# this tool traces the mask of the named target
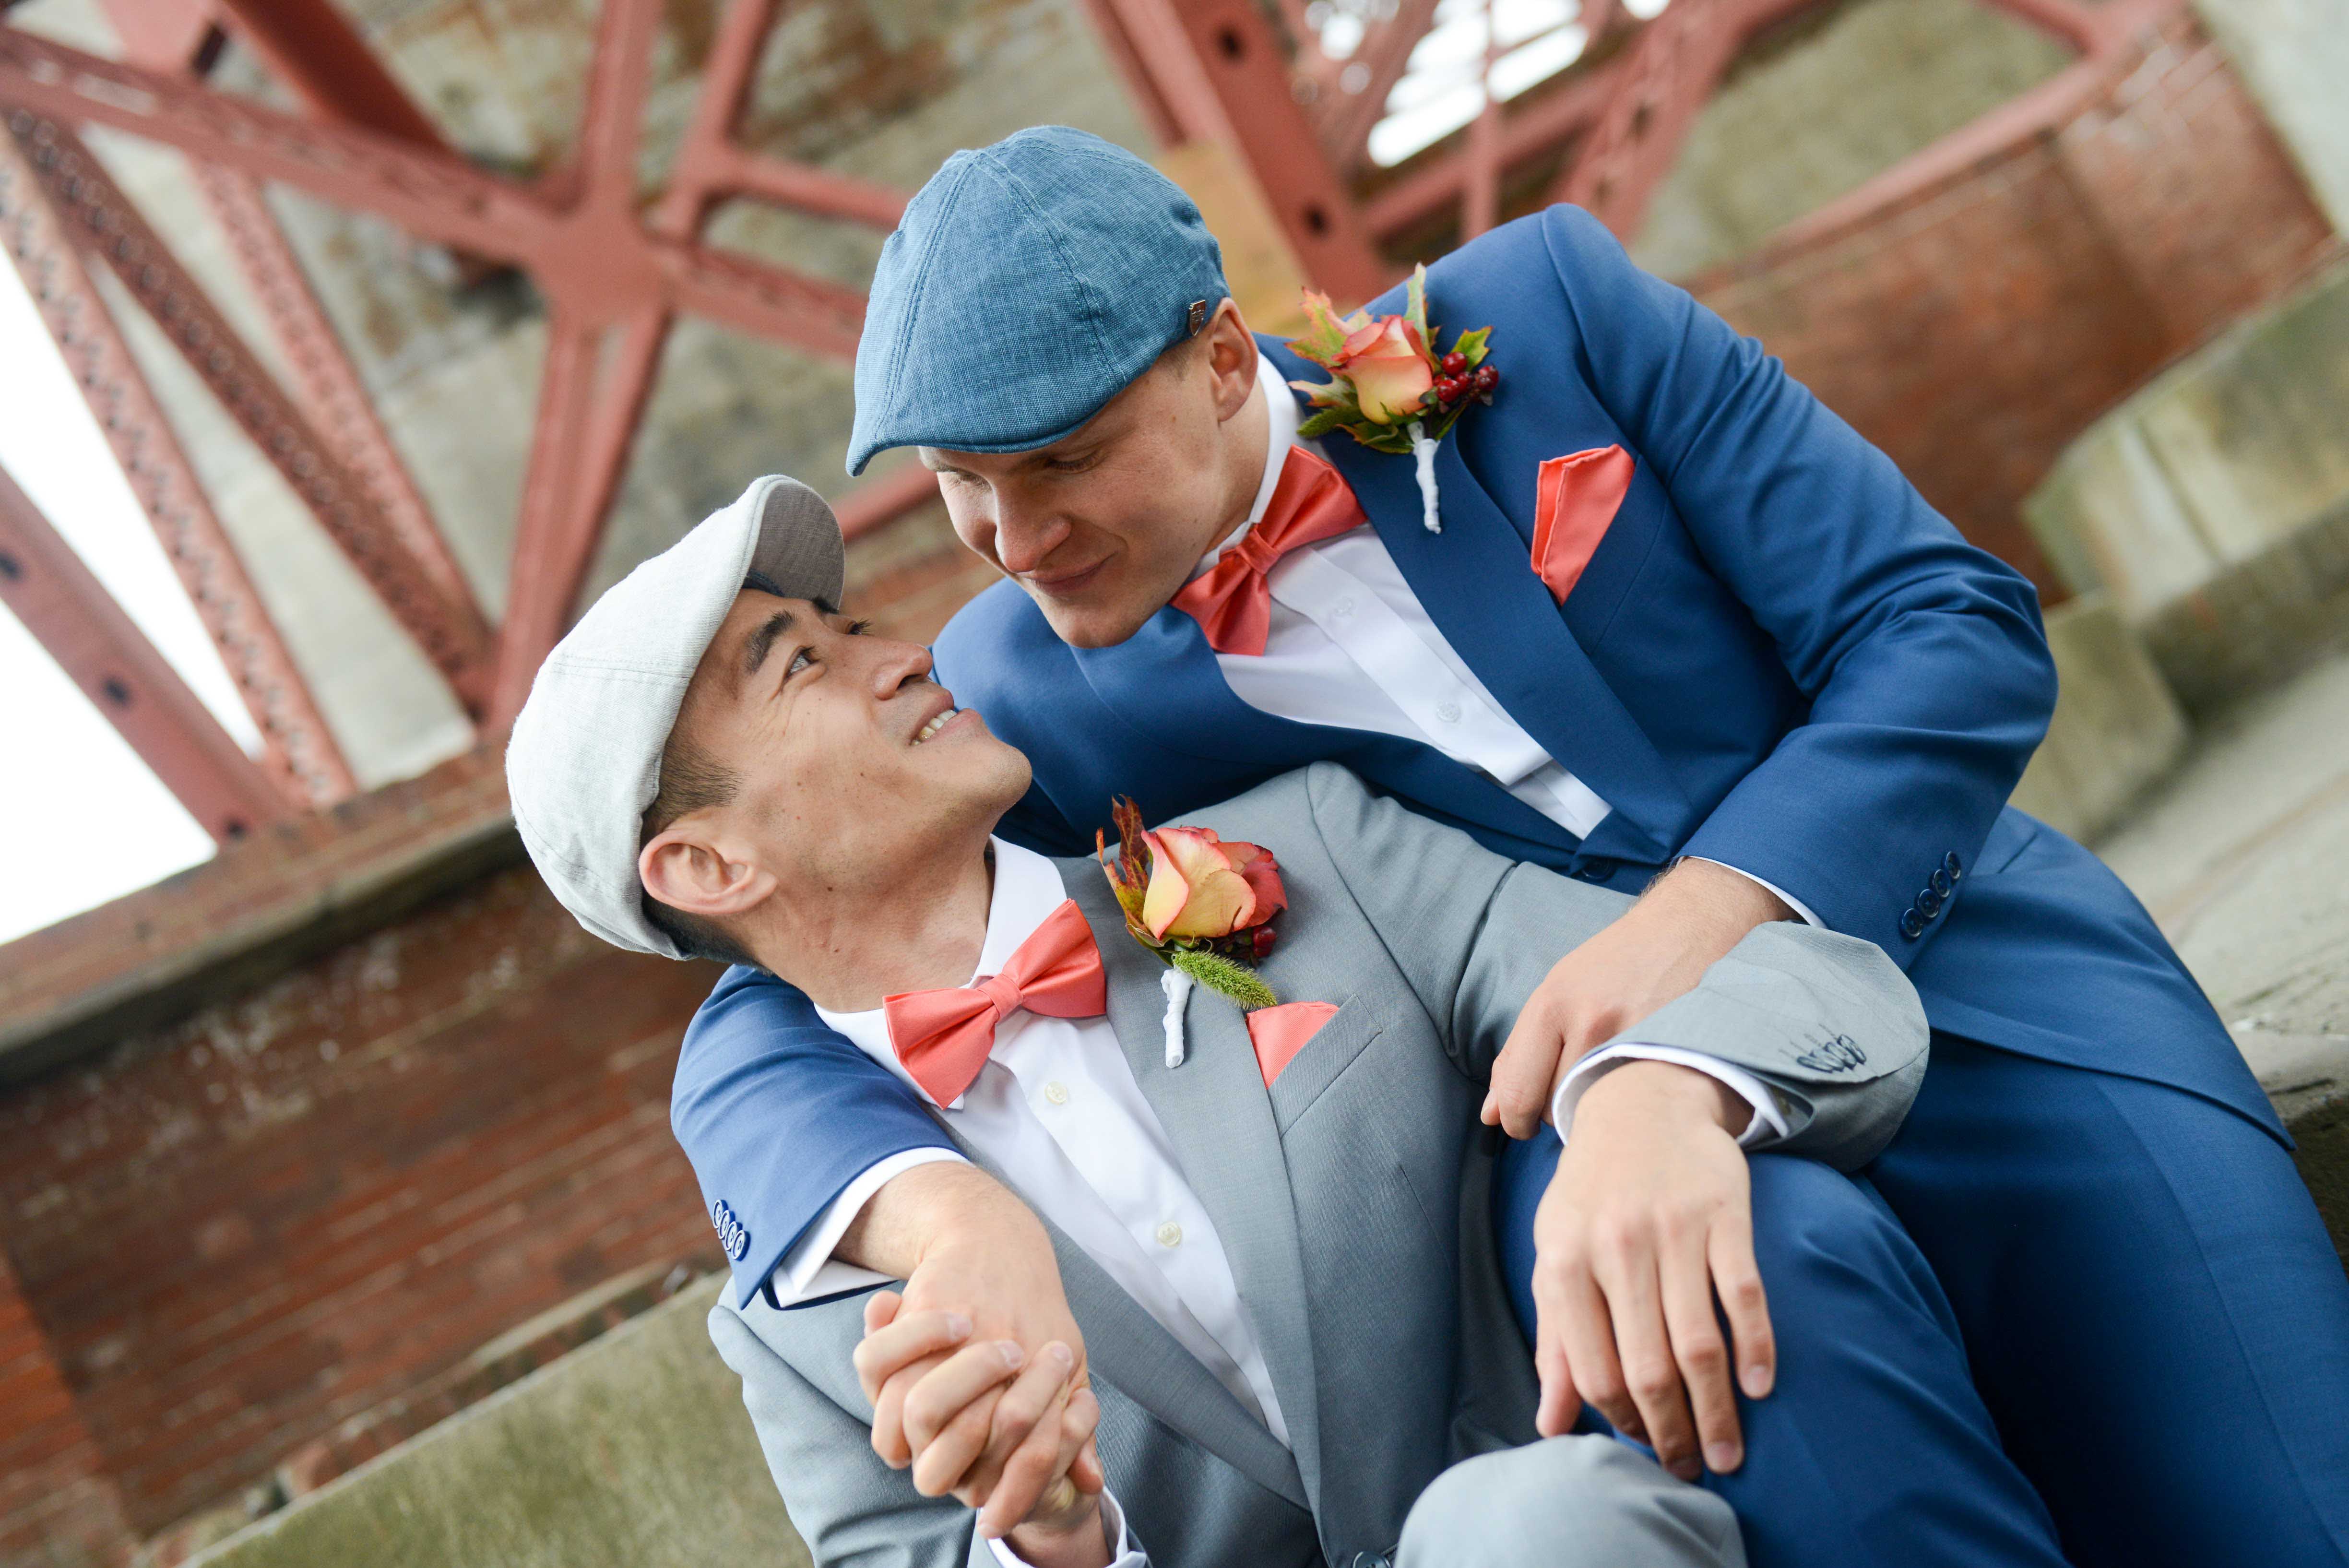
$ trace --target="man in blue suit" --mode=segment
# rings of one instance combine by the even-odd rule
[[[1425,525],[1413,462],[1339,436],[1302,444],[1287,380],[1322,381],[1320,369],[1245,331],[1195,207],[1136,159],[1080,132],[1046,129],[947,161],[885,249],[859,357],[852,470],[890,446],[923,448],[963,540],[1010,576],[966,607],[937,641],[938,678],[1035,761],[1035,784],[1002,831],[1050,854],[1082,851],[1121,793],[1164,820],[1321,758],[1503,853],[1644,896],[1615,924],[1568,956],[1526,1006],[1485,1112],[1512,1136],[1494,1217],[1540,1350],[1548,1422],[1584,1398],[1689,1462],[1723,1372],[1685,1358],[1734,1225],[1697,1126],[1723,1076],[1706,1062],[1581,1055],[1680,992],[1756,924],[1795,918],[1877,941],[1908,971],[1935,1027],[1932,1064],[1907,1127],[1868,1174],[1940,1276],[2005,1444],[2045,1498],[2076,1563],[2349,1563],[2349,1290],[2271,1108],[2212,1011],[2139,905],[2085,850],[2003,804],[2048,719],[2054,682],[2030,585],[1959,536],[1875,450],[1685,293],[1640,273],[1588,216],[1563,207],[1497,229],[1431,269],[1428,317],[1454,327],[1487,327],[1498,385],[1433,450],[1441,530]],[[947,1141],[910,1096],[771,976],[737,967],[688,1031],[672,1113],[747,1293],[890,1175]],[[1638,1075],[1660,1158],[1630,1174],[1552,1132],[1601,1074]],[[1595,1232],[1578,1213],[1534,1208],[1561,1157],[1624,1214],[1624,1182],[1644,1180],[1651,1222]]]

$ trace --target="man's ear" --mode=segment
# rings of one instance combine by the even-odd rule
[[[1205,330],[1206,355],[1219,421],[1227,421],[1240,414],[1257,384],[1258,349],[1236,302],[1227,296],[1219,305]]]
[[[657,901],[692,915],[713,919],[737,917],[758,906],[774,892],[774,876],[757,862],[747,847],[709,832],[707,825],[688,816],[655,836],[641,849],[637,865],[642,887]]]

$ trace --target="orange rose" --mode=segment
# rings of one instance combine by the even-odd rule
[[[1213,830],[1191,827],[1169,827],[1144,835],[1152,862],[1140,918],[1154,940],[1163,942],[1171,938],[1219,939],[1270,919],[1287,906],[1276,859],[1259,846],[1241,842],[1223,843]]]
[[[1330,367],[1352,383],[1362,415],[1379,424],[1392,424],[1410,420],[1423,411],[1422,400],[1433,384],[1433,369],[1403,317],[1389,317],[1352,333]]]

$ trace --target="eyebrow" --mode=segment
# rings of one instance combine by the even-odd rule
[[[755,677],[771,652],[775,643],[792,628],[795,620],[789,610],[781,610],[771,616],[751,633],[746,640],[743,652],[743,672],[746,680]]]

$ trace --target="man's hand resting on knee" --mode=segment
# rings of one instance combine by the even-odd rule
[[[916,1487],[927,1496],[952,1495],[979,1511],[982,1533],[1002,1537],[1027,1521],[1051,1521],[1072,1507],[1092,1508],[1102,1480],[1090,1436],[1099,1409],[1089,1389],[1082,1334],[1070,1312],[1048,1234],[1028,1207],[988,1174],[969,1165],[936,1162],[902,1172],[877,1191],[842,1238],[833,1257],[905,1280],[904,1293],[881,1293],[867,1305],[865,1338],[855,1355],[860,1380],[874,1408],[872,1446],[893,1469],[912,1466]],[[1017,1361],[1005,1359],[1004,1345],[1016,1347]]]
[[[1751,1112],[1739,1097],[1706,1075],[1665,1063],[1631,1062],[1607,1074],[1588,1090],[1575,1112],[1570,1137],[1536,1216],[1537,1365],[1543,1388],[1537,1427],[1547,1437],[1569,1431],[1584,1401],[1595,1406],[1625,1435],[1648,1442],[1668,1470],[1692,1480],[1702,1464],[1717,1472],[1734,1470],[1744,1459],[1731,1369],[1750,1398],[1764,1397],[1775,1378],[1775,1345],[1754,1251],[1749,1173],[1736,1137]],[[1733,1335],[1734,1362],[1721,1331],[1716,1299]]]

